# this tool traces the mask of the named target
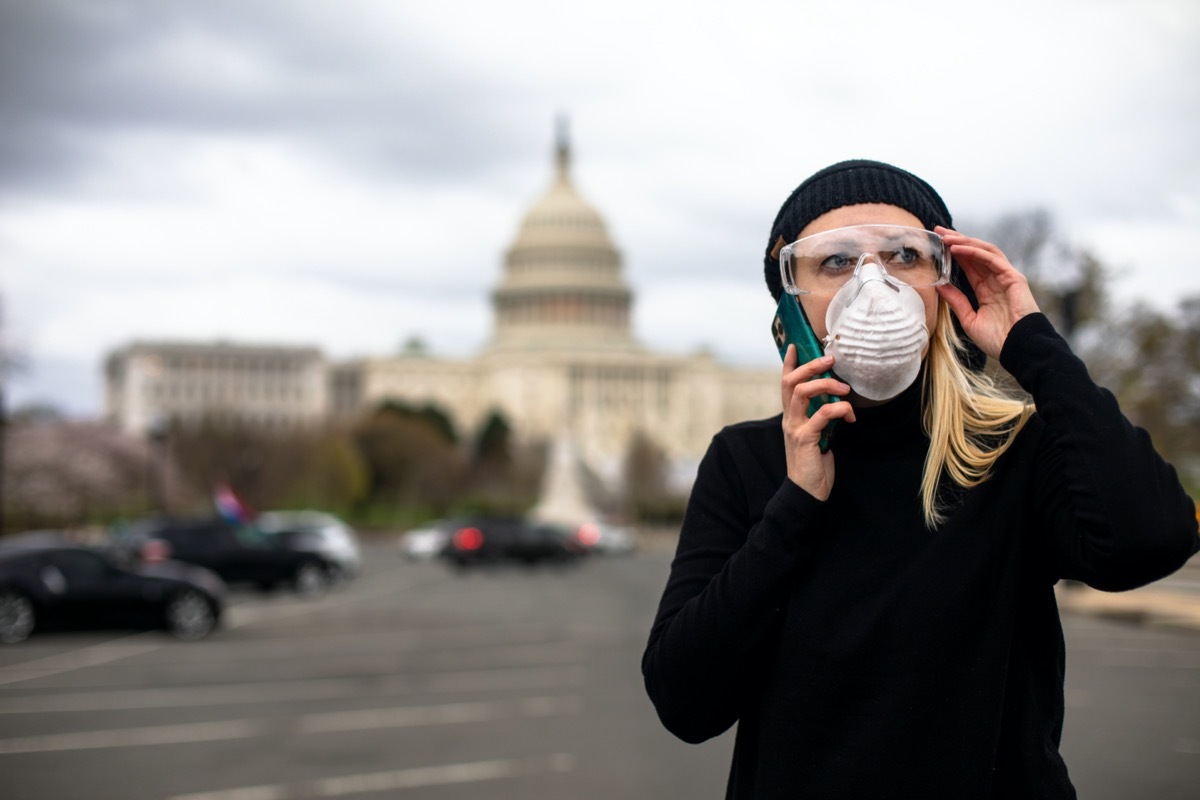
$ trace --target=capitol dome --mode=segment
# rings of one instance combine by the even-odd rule
[[[621,274],[621,258],[599,213],[578,194],[570,177],[570,150],[564,127],[560,126],[556,144],[555,177],[550,187],[527,212],[505,257],[503,279],[492,295],[496,323],[491,349],[545,350],[550,349],[627,349],[634,346],[630,323],[632,295]]]

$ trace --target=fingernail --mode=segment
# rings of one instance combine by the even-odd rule
[[[821,362],[827,365],[831,365],[834,360],[833,356],[827,355],[821,357]]]

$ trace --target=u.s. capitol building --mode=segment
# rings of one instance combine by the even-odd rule
[[[639,431],[655,442],[676,465],[695,464],[715,432],[727,423],[777,414],[779,373],[776,369],[741,369],[722,364],[706,353],[684,356],[656,354],[638,343],[631,328],[632,293],[623,276],[621,258],[599,213],[580,196],[571,180],[569,144],[560,132],[555,154],[555,173],[551,185],[526,214],[505,256],[501,281],[492,293],[494,329],[489,343],[473,359],[440,359],[421,350],[325,366],[325,386],[318,386],[304,373],[304,389],[276,395],[298,406],[277,416],[292,425],[351,414],[390,401],[437,405],[466,433],[478,430],[491,413],[500,412],[522,442],[567,438],[595,473],[614,477],[634,435]],[[220,409],[209,409],[193,395],[189,405],[171,401],[183,396],[169,384],[185,377],[173,374],[170,365],[184,362],[169,350],[180,345],[136,343],[112,354],[107,362],[109,414],[128,430],[145,430],[149,419],[176,418],[183,422],[217,410],[223,418],[239,418],[238,382],[253,383],[261,376],[238,361],[242,346],[232,344],[186,345],[190,357],[202,359],[196,348],[208,349],[210,364],[230,364],[230,370],[209,372],[209,379],[225,387],[211,395],[226,400]],[[312,364],[311,348],[278,348],[279,361],[296,361],[297,377]],[[246,423],[273,419],[260,390],[247,408]],[[246,364],[274,363],[258,346]]]

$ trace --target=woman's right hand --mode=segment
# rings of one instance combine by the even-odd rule
[[[832,452],[821,453],[819,443],[822,431],[833,419],[841,419],[851,423],[855,421],[854,410],[849,402],[824,403],[810,418],[807,414],[809,402],[815,395],[826,394],[844,397],[852,391],[848,385],[834,378],[816,377],[832,368],[834,361],[833,356],[824,356],[802,365],[797,365],[798,358],[795,346],[790,344],[784,360],[781,388],[781,397],[783,409],[783,428],[788,478],[818,500],[824,501],[829,497],[834,481],[834,461]]]

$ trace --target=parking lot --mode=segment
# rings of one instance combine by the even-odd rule
[[[0,650],[0,786],[5,799],[85,798],[201,800],[276,800],[325,797],[502,798],[722,797],[732,736],[697,747],[681,744],[660,728],[641,687],[638,659],[670,558],[664,550],[561,567],[483,569],[459,574],[439,564],[407,562],[390,543],[370,546],[364,576],[338,591],[306,601],[289,594],[234,593],[226,625],[208,640],[182,644],[161,633],[47,635]],[[1195,798],[1200,778],[1200,635],[1123,626],[1086,618],[1067,618],[1071,653],[1065,750],[1082,798]]]

